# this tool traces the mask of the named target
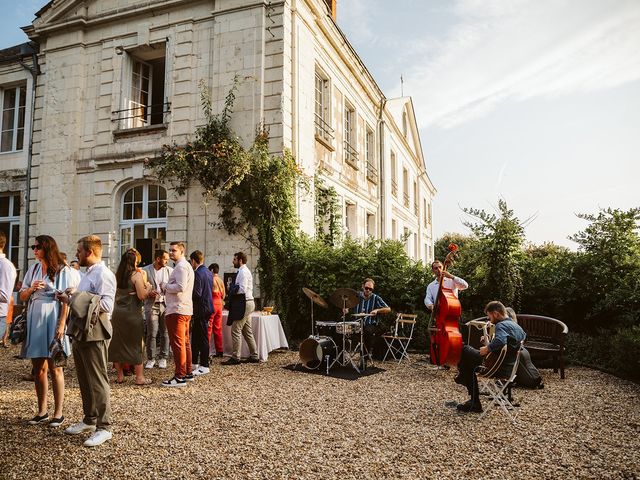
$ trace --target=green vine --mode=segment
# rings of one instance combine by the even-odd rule
[[[148,165],[159,180],[170,185],[180,194],[184,194],[195,180],[202,186],[204,197],[216,199],[220,207],[219,221],[214,225],[233,235],[239,235],[259,249],[258,271],[261,279],[262,293],[266,301],[273,300],[278,301],[278,292],[284,291],[278,268],[286,259],[287,252],[296,238],[298,223],[295,208],[296,185],[305,184],[304,177],[289,150],[281,156],[269,154],[269,133],[262,125],[258,128],[253,144],[247,149],[243,147],[238,136],[229,127],[238,81],[236,76],[233,87],[227,95],[222,113],[213,114],[210,91],[200,82],[201,101],[207,124],[196,129],[194,140],[183,145],[164,145],[159,156],[149,161]]]
[[[316,237],[328,246],[335,246],[339,243],[342,234],[341,225],[341,216],[338,196],[334,187],[327,187],[324,183],[321,178],[316,175],[314,179],[315,187],[315,223]]]

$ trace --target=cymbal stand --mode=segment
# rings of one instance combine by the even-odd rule
[[[342,366],[346,366],[349,364],[359,373],[361,373],[350,352],[346,351],[346,312],[345,314],[346,306],[346,297],[343,297],[343,313],[342,317],[343,331],[343,335],[342,350],[335,359],[332,363],[330,369],[336,362]],[[339,360],[342,359],[342,361]]]
[[[314,319],[314,303],[313,299],[310,298],[311,312],[311,334],[309,338],[319,337],[318,336],[318,334],[316,330]]]

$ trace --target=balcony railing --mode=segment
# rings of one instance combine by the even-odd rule
[[[330,143],[334,138],[334,130],[321,116],[316,113],[315,116],[315,134],[320,138],[325,141]]]
[[[370,162],[367,162],[367,168],[366,172],[367,180],[375,184],[379,183],[378,182],[378,171],[376,167]]]
[[[398,186],[396,180],[392,179],[391,181],[391,185],[392,195],[395,197],[397,197],[398,191]]]
[[[417,203],[414,203],[414,214],[417,216],[419,216],[419,207]]]
[[[405,192],[403,193],[404,205],[407,208],[409,208],[409,194]]]
[[[167,122],[167,116],[170,112],[171,104],[170,102],[148,105],[140,105],[132,108],[112,111],[112,121],[119,122],[119,128],[124,129],[144,127],[152,125],[161,125]]]
[[[359,170],[358,165],[358,153],[355,149],[349,142],[345,140],[344,143],[344,158],[345,162],[349,164],[353,168],[356,170]]]

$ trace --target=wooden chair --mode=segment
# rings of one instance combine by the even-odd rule
[[[382,360],[385,361],[390,352],[392,357],[400,363],[404,359],[408,358],[407,348],[412,338],[416,322],[417,315],[411,314],[398,313],[396,317],[394,330],[392,334],[381,335],[387,346],[387,350]]]

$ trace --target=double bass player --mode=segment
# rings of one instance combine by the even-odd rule
[[[429,310],[433,310],[438,293],[441,277],[444,276],[443,287],[452,290],[455,296],[458,297],[458,292],[467,288],[468,288],[468,283],[463,279],[453,275],[445,270],[442,261],[436,260],[430,265],[435,278],[426,288],[426,295],[424,301],[425,305]]]

